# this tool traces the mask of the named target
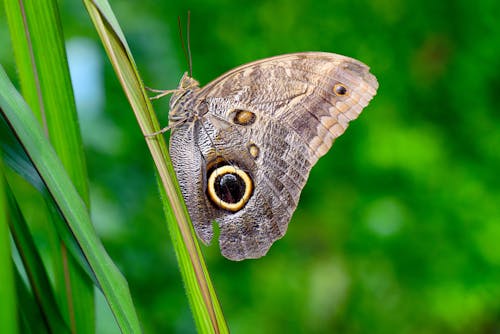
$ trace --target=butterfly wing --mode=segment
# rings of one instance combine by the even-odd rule
[[[223,256],[235,260],[260,257],[266,254],[273,242],[284,235],[312,166],[329,150],[334,140],[344,132],[350,121],[356,118],[376,93],[379,84],[366,65],[354,59],[330,53],[308,52],[274,57],[243,65],[223,75],[199,90],[192,104],[202,119],[177,129],[171,136],[171,150],[174,145],[179,152],[172,154],[181,187],[195,228],[200,238],[209,244],[213,236],[212,221],[216,220],[220,228],[219,242]],[[235,211],[220,207],[217,202],[209,198],[210,165],[221,159],[249,175],[253,192],[243,207]],[[182,151],[195,152],[196,157],[183,155]],[[198,175],[199,182],[193,182],[188,175]],[[194,170],[185,170],[190,164]]]

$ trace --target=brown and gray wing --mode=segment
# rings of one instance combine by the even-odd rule
[[[350,121],[356,118],[376,93],[379,84],[367,66],[357,60],[334,54],[313,52],[286,55],[265,59],[236,68],[201,89],[198,100],[207,104],[209,112],[207,118],[219,123],[214,137],[226,145],[215,144],[223,154],[234,160],[239,158],[245,161],[242,166],[251,172],[255,186],[254,193],[244,209],[234,213],[219,210],[214,218],[220,225],[220,245],[223,255],[234,260],[260,257],[266,254],[273,242],[284,235],[310,171],[315,162],[328,151],[334,140],[344,132]],[[234,121],[234,115],[237,110],[248,111],[256,115],[256,120],[245,125]],[[249,145],[257,146],[259,154],[256,159],[248,151]]]
[[[203,87],[200,93],[200,98],[212,103],[210,110],[227,119],[232,108],[248,109],[257,113],[263,118],[268,118],[273,122],[282,124],[301,137],[301,141],[310,151],[310,161],[312,165],[331,148],[333,140],[344,132],[350,121],[355,119],[376,93],[379,84],[366,65],[354,59],[336,54],[320,52],[307,52],[278,56],[261,60],[236,68]]]

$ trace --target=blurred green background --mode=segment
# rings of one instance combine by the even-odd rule
[[[327,51],[354,57],[368,64],[380,82],[379,94],[313,170],[287,234],[263,259],[234,263],[222,258],[216,245],[204,248],[209,269],[232,333],[500,333],[500,113],[497,97],[500,91],[500,2],[483,0],[475,2],[422,0],[322,1],[127,1],[110,1],[121,25],[147,86],[165,89],[174,88],[187,67],[178,38],[177,18],[191,10],[191,42],[194,75],[203,85],[233,67],[260,58],[297,51]],[[60,1],[63,29],[66,38],[91,181],[92,213],[95,225],[107,249],[128,280],[145,333],[189,333],[195,330],[160,204],[151,158],[133,115],[81,2],[74,0]],[[15,69],[3,9],[0,13],[0,60],[15,80]],[[116,333],[111,314],[100,299],[97,312],[99,333]],[[154,104],[163,125],[167,122],[168,98]]]

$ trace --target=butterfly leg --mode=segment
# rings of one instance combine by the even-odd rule
[[[163,128],[155,132],[148,134],[143,135],[146,137],[153,137],[157,135],[162,134],[176,127],[185,122],[186,122],[187,119],[183,119],[179,121],[178,121]]]
[[[150,97],[150,100],[154,100],[168,95],[174,93],[178,91],[178,89],[166,90],[162,90],[154,89],[147,87],[145,87],[148,91],[156,93],[158,93],[157,95]]]

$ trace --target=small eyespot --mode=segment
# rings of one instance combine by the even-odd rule
[[[256,118],[255,112],[254,114],[253,112],[246,110],[239,109],[235,109],[231,111],[233,115],[232,119],[235,124],[240,125],[246,126],[251,125],[255,122]]]
[[[209,175],[208,182],[207,193],[209,198],[213,204],[222,209],[233,212],[237,212],[243,208],[251,197],[253,190],[253,182],[249,175],[244,171],[232,165],[223,165],[212,170]]]
[[[255,159],[257,159],[259,157],[260,151],[259,147],[255,144],[252,143],[248,145],[248,150],[251,156]]]
[[[342,84],[338,83],[336,84],[335,84],[333,88],[333,92],[338,96],[343,96],[347,94],[348,92],[346,86]]]

